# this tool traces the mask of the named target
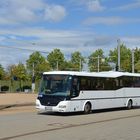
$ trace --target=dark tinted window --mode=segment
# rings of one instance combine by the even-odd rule
[[[140,87],[140,78],[138,77],[128,76],[124,76],[119,78],[120,86],[121,87]]]
[[[136,87],[140,87],[140,78],[139,77],[135,77],[134,80],[134,85],[132,86]]]
[[[80,86],[80,90],[115,90],[125,87],[140,87],[140,79],[139,77],[125,76],[120,77],[116,78],[112,78],[96,77],[88,77],[80,76],[82,77],[78,77]]]
[[[75,76],[74,76],[72,80],[72,84],[71,93],[71,97],[75,97],[79,95],[79,78]]]

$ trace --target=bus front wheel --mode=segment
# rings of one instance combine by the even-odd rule
[[[129,100],[127,105],[127,109],[132,109],[133,105],[133,104],[132,100]]]
[[[91,111],[91,104],[89,102],[85,104],[84,108],[84,112],[85,114],[89,114]]]

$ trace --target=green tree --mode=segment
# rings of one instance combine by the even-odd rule
[[[13,68],[16,66],[14,65],[9,65],[7,69],[7,73],[6,80],[8,81],[9,79],[10,83],[10,92],[14,91],[13,90],[14,84],[13,83],[14,79],[13,81],[14,74],[13,73]]]
[[[134,51],[134,62],[135,68],[135,72],[140,72],[140,49],[136,47],[133,51]]]
[[[3,80],[5,76],[5,72],[4,69],[0,63],[0,93],[1,91],[1,83],[2,85],[1,80]]]
[[[24,65],[25,64],[20,63],[17,65],[13,65],[11,71],[11,73],[13,77],[12,76],[13,80],[18,80],[19,82],[20,91],[22,91],[22,84],[24,80],[25,82],[28,78],[26,69]]]
[[[38,80],[40,79],[40,74],[45,71],[49,71],[50,69],[50,65],[49,64],[42,55],[38,52],[36,52],[32,53],[29,57],[29,58],[26,62],[27,68],[29,73],[32,78],[33,75],[33,73],[34,71],[35,79]]]
[[[83,63],[85,63],[84,57],[82,55],[79,51],[77,51],[71,54],[71,58],[70,65],[72,70],[76,70],[79,71],[80,70],[81,71],[83,67]]]
[[[47,57],[47,59],[50,65],[53,70],[63,70],[65,67],[65,61],[64,54],[59,50],[61,49],[55,49],[50,53],[49,54]]]
[[[70,60],[69,61],[65,61],[65,68],[62,70],[70,71],[74,71],[75,70],[74,66]],[[77,69],[76,68],[76,70],[77,70]]]
[[[132,67],[131,60],[131,50],[128,48],[123,44],[121,44],[120,49],[120,68],[121,70],[131,72],[131,65]],[[118,50],[116,47],[114,50],[110,50],[109,54],[110,58],[110,61],[116,63],[114,64],[119,65],[117,64],[118,56]]]
[[[3,68],[1,64],[0,65],[0,80],[2,80],[4,78],[5,74],[4,68]]]
[[[105,58],[104,53],[102,49],[99,49],[97,50],[90,55],[89,57],[89,61],[88,66],[89,64],[90,71],[98,71],[98,64],[99,66],[99,71],[106,71],[111,69],[110,65],[108,63],[107,58]]]

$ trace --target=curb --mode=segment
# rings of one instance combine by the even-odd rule
[[[4,105],[0,105],[0,110],[3,110],[9,108],[16,107],[29,106],[35,106],[35,103],[24,103],[22,104],[14,104]]]

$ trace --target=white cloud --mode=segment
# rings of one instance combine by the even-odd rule
[[[66,11],[64,7],[59,5],[48,5],[47,7],[46,5],[45,14],[45,19],[48,20],[55,21],[59,21],[63,19],[66,15]]]
[[[26,51],[22,51],[21,53],[21,50],[12,49],[12,46],[11,49],[3,46],[3,47],[0,46],[1,51],[0,52],[0,65],[1,63],[3,67],[6,68],[10,65],[14,64],[18,64],[19,62],[24,63],[25,63],[28,58],[30,54],[30,52]]]
[[[88,1],[87,2],[87,6],[89,11],[98,12],[102,11],[106,8],[101,5],[99,0],[90,0]]]
[[[0,9],[1,13],[0,11],[0,17],[1,17],[0,21],[5,21],[6,24],[10,24],[21,23],[24,21],[24,22],[28,22],[34,20],[35,20],[36,16],[34,12],[34,8],[35,9],[39,10],[39,7],[37,7],[37,4],[40,5],[39,2],[34,2],[34,0],[23,0],[25,1],[17,0],[5,0],[5,2],[0,1],[0,4],[2,8]],[[1,22],[0,24],[2,24]],[[31,5],[33,6],[30,6]]]
[[[24,49],[44,51],[50,52],[51,51],[55,48],[59,48],[63,50],[67,51],[67,53],[70,53],[69,49],[70,50],[73,51],[77,50],[84,51],[89,51],[90,53],[90,49],[101,48],[110,48],[110,45],[112,48],[112,44],[114,41],[116,45],[118,37],[114,36],[98,36],[94,33],[89,31],[85,32],[86,31],[67,30],[48,30],[44,28],[19,28],[21,29],[16,29],[16,31],[15,33],[15,29],[1,29],[0,31],[0,35],[5,34],[9,34],[9,38],[3,37],[1,39],[6,41],[3,42],[11,42],[13,47],[19,47]],[[139,43],[140,45],[140,37],[120,37],[122,41],[123,41],[127,44],[134,44],[136,47]],[[34,39],[27,40],[25,41],[24,39],[22,40],[22,37],[25,38],[31,37]],[[21,37],[19,40],[18,37],[19,36]]]
[[[12,46],[30,47],[42,50],[49,49],[45,47],[49,46],[52,50],[52,46],[54,48],[61,47],[66,48],[64,47],[71,46],[73,49],[73,46],[83,46],[84,42],[89,39],[89,37],[94,35],[94,33],[83,32],[81,31],[63,30],[49,30],[42,28],[24,28],[22,29],[16,29],[16,33],[14,29],[1,29],[0,32],[1,36],[3,34],[8,34],[10,35],[10,39],[9,40],[9,36],[5,42],[10,42],[14,45]],[[32,37],[34,39],[30,39],[30,41],[26,41],[21,39],[20,40],[16,37],[19,36],[20,36],[24,38]],[[30,44],[35,43],[36,45],[34,46]],[[14,35],[15,37],[16,38],[12,37],[11,39],[11,33],[13,37]],[[39,48],[40,47],[42,48]]]
[[[98,47],[97,44],[98,41],[99,43],[99,38],[97,41],[96,35],[92,32],[86,32],[71,30],[47,30],[43,28],[24,28],[22,29],[18,29],[17,28],[16,33],[14,29],[0,30],[0,34],[12,34],[14,36],[22,36],[28,38],[28,36],[37,38],[39,39],[33,39],[29,41],[21,40],[17,39],[19,38],[13,37],[11,39],[11,35],[10,35],[10,39],[5,40],[5,42],[9,42],[11,48],[18,48],[29,49],[29,50],[49,52],[53,50],[54,48],[58,48],[62,50],[62,52],[70,55],[71,53],[75,51],[79,51],[86,55],[86,54],[91,52],[91,51],[100,46],[100,47],[105,43],[100,44],[98,43]],[[20,49],[21,53],[25,51]],[[14,57],[17,57],[15,53]],[[13,53],[14,51],[16,49],[13,49]],[[20,56],[24,57],[21,55],[20,55]]]
[[[81,6],[81,5],[86,7],[88,11],[95,12],[100,12],[104,10],[105,9],[107,8],[101,4],[100,0],[70,0],[72,4],[78,6],[76,5],[80,6]]]
[[[28,22],[32,21],[36,21],[37,19],[37,17],[33,11],[27,8],[22,7],[22,8],[15,10],[15,14],[14,12],[15,17],[21,17],[17,20],[20,22],[27,22],[28,20]],[[14,20],[15,20],[15,19],[14,18]]]
[[[11,7],[16,8],[21,8],[26,7],[27,9],[36,10],[42,8],[43,8],[45,3],[44,4],[43,0],[6,0],[7,2],[8,4],[9,2],[9,7],[13,8]]]
[[[96,47],[102,46],[106,46],[107,44],[107,46],[111,44],[113,44],[111,43],[116,41],[116,37],[112,36],[113,37],[107,36],[96,36],[91,40],[87,41],[85,44],[85,46],[98,46]]]
[[[48,30],[44,28],[27,28],[23,27],[25,28],[17,28],[15,33],[15,29],[1,29],[0,31],[0,35],[5,34],[9,34],[8,38],[1,36],[3,41],[1,42],[7,42],[14,47],[19,47],[24,49],[44,51],[50,52],[51,51],[55,48],[59,48],[63,50],[65,50],[65,52],[70,53],[70,51],[69,50],[73,51],[77,50],[90,52],[90,50],[97,48],[104,48],[109,49],[113,42],[117,43],[116,41],[118,37],[114,36],[97,36],[95,33],[91,32],[80,31],[70,30]],[[140,38],[138,37],[119,37],[127,44],[131,44],[130,47],[133,45],[136,46],[140,44]],[[22,37],[24,38],[28,38],[29,37],[34,39],[26,40],[22,39]],[[18,39],[18,36],[20,36],[20,39]]]
[[[122,37],[122,40],[124,44],[126,44],[127,47],[132,48],[140,47],[140,36],[124,36],[126,37]]]
[[[133,9],[140,8],[140,1],[138,0],[134,0],[133,2],[119,7],[115,8],[115,10],[129,10]]]
[[[0,42],[4,41],[6,38],[4,36],[0,36]]]
[[[27,23],[43,21],[47,20],[57,22],[57,21],[61,21],[66,15],[66,11],[64,7],[60,5],[55,4],[51,5],[42,0],[23,0],[25,1],[19,0],[6,0],[4,1],[0,1],[0,23],[1,25],[6,24],[10,25],[12,24],[16,24]]]
[[[111,25],[119,24],[125,21],[121,18],[119,17],[91,17],[89,18],[84,21],[85,26],[86,25],[100,24]]]
[[[58,48],[67,56],[70,56],[71,53],[75,51],[80,51],[84,56],[88,56],[94,51],[97,49],[102,48],[105,52],[106,56],[109,51],[109,50],[114,48],[117,47],[117,41],[118,37],[114,36],[99,36],[94,33],[90,32],[86,32],[71,30],[49,30],[42,28],[25,28],[21,29],[17,29],[15,33],[15,29],[2,29],[0,30],[0,34],[8,34],[12,34],[12,36],[10,35],[10,41],[9,38],[1,38],[10,43],[9,47],[3,46],[4,47],[0,52],[0,60],[2,65],[6,66],[10,64],[15,64],[19,62],[25,63],[25,62],[33,51],[47,52],[43,54],[45,57],[49,51],[50,53],[53,49]],[[132,48],[139,47],[140,41],[140,37],[134,36],[136,37],[127,37],[123,36],[125,37],[120,37],[121,41],[121,42],[125,43],[128,47]],[[17,36],[22,36],[28,38],[28,36],[37,38],[39,39],[32,39],[28,41],[22,40],[18,40]]]
[[[115,25],[127,23],[139,23],[140,21],[140,19],[138,18],[130,18],[116,17],[89,17],[91,18],[87,18],[83,23],[86,25],[102,24],[107,25]]]

